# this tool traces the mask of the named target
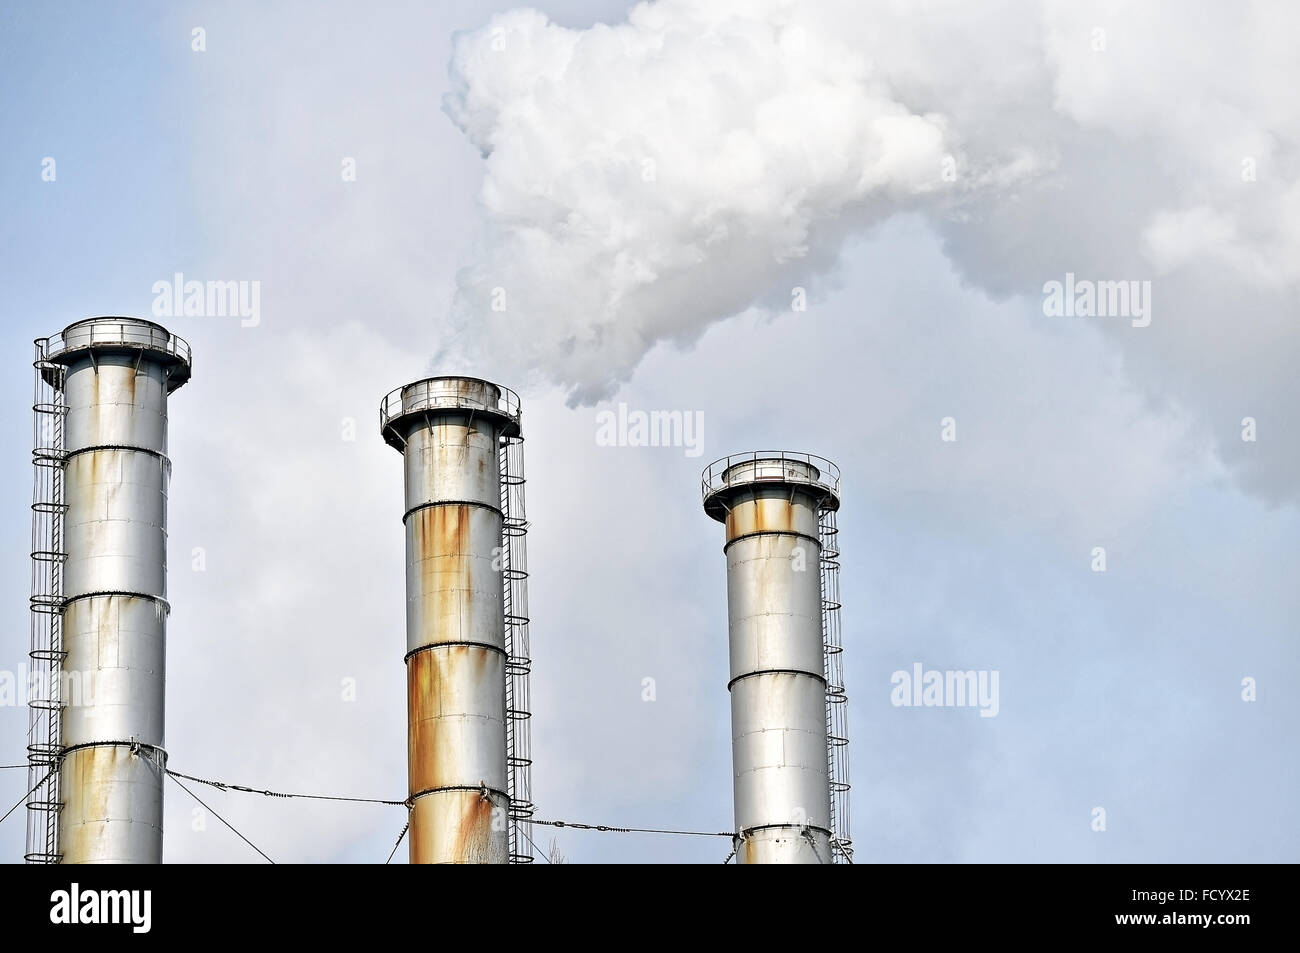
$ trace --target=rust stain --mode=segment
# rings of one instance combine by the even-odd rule
[[[412,517],[416,522],[417,559],[426,560],[434,557],[458,556],[467,558],[469,550],[469,506],[451,504],[428,507],[417,511]]]
[[[476,580],[472,555],[471,522],[473,506],[451,504],[423,509],[414,514],[414,556],[420,577],[420,596],[424,601],[424,631],[418,634],[419,644],[429,644],[462,638],[479,609],[475,595]]]
[[[760,497],[738,503],[727,513],[725,522],[728,539],[732,539],[744,534],[758,532],[797,532],[797,520],[795,507],[786,499],[777,497]]]
[[[60,788],[66,798],[60,820],[60,850],[63,855],[63,863],[79,863],[97,857],[109,811],[108,799],[112,780],[119,774],[118,759],[123,756],[130,757],[129,750],[117,747],[82,748],[67,754],[64,758]]]
[[[442,649],[421,651],[408,660],[408,768],[409,790],[412,794],[441,785],[437,783],[440,745],[438,718],[447,686],[446,681],[449,666],[444,665],[444,655],[460,656],[468,649],[464,645]]]
[[[432,788],[477,783],[480,779],[455,776],[454,753],[459,742],[458,723],[445,716],[457,714],[455,700],[458,687],[462,694],[471,686],[480,684],[487,675],[488,651],[477,647],[462,645],[451,645],[419,652],[408,660],[408,769],[409,791],[413,794]]]
[[[488,648],[446,643],[461,639],[485,621],[478,617],[488,610],[476,588],[477,562],[488,554],[475,552],[471,528],[478,515],[473,505],[448,504],[423,508],[411,514],[412,567],[419,579],[411,598],[420,600],[421,631],[413,634],[417,645],[436,646],[419,651],[407,660],[408,698],[408,778],[410,794],[438,788],[479,785],[482,781],[462,751],[472,716],[489,714],[476,710],[488,681],[501,679],[499,656]],[[411,863],[476,863],[501,859],[495,843],[504,833],[492,832],[493,802],[474,789],[429,794],[415,802],[411,815]],[[494,601],[495,612],[501,611],[499,599]]]
[[[506,835],[504,831],[493,831],[494,808],[504,807],[499,798],[483,797],[479,791],[459,790],[438,793],[419,799],[411,815],[410,863],[415,864],[461,864],[505,862],[507,858]]]
[[[91,378],[90,412],[92,433],[97,434],[101,432],[101,424],[102,402],[100,392],[100,375],[97,369],[92,365],[89,371]]]
[[[477,646],[449,645],[419,652],[408,659],[408,774],[410,794],[437,788],[479,785],[483,779],[469,776],[462,753],[465,707],[488,678],[500,676],[494,652]],[[419,799],[411,815],[412,863],[472,863],[493,861],[493,801],[474,789],[434,793]]]
[[[119,596],[111,595],[101,604],[98,600],[90,600],[91,611],[97,614],[97,628],[95,648],[97,668],[104,669],[107,661],[114,668],[118,662],[118,654],[120,650],[116,637],[120,627],[120,608],[117,602]],[[111,660],[106,659],[106,650],[110,645],[113,649],[113,656]]]
[[[472,686],[480,685],[488,675],[494,652],[479,647],[463,645],[449,645],[418,652],[408,660],[408,752],[410,768],[411,794],[429,788],[475,782],[480,780],[446,776],[437,768],[440,750],[453,750],[457,740],[451,733],[456,726],[445,720],[446,716],[459,714],[455,700],[458,688],[461,693],[472,692]]]
[[[455,835],[454,847],[456,856],[464,859],[469,862],[481,862],[489,857],[493,805],[489,798],[470,794],[466,812],[461,815]]]

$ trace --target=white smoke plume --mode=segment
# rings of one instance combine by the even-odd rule
[[[1158,400],[1174,400],[1205,421],[1211,443],[1245,486],[1277,499],[1297,497],[1300,426],[1279,408],[1295,407],[1300,230],[1300,61],[1294,55],[1300,8],[1282,3],[1069,3],[847,2],[843,0],[662,0],[633,7],[624,23],[567,29],[530,10],[508,12],[456,41],[444,110],[484,156],[484,238],[459,278],[453,314],[467,360],[559,383],[575,405],[608,397],[658,342],[689,343],[711,323],[755,307],[790,307],[792,290],[832,273],[844,239],[901,210],[927,216],[962,278],[995,297],[1040,298],[1044,283],[1072,273],[1103,280],[1152,279],[1157,309],[1152,327],[1122,336],[1119,323],[1100,328],[1122,352],[1130,378]],[[1244,447],[1236,431],[1243,416],[1270,415],[1271,441]]]
[[[545,375],[570,388],[570,402],[583,403],[608,396],[658,341],[688,342],[710,322],[743,310],[768,293],[792,297],[792,283],[831,264],[844,231],[945,192],[956,179],[955,146],[942,114],[915,111],[898,100],[864,54],[816,5],[781,2],[665,2],[635,6],[625,24],[572,31],[529,9],[508,13],[458,41],[446,111],[485,156],[486,176],[482,196],[490,227],[482,259],[462,274],[456,312],[474,338],[516,368],[541,367]]]

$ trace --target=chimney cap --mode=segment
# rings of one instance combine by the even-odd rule
[[[732,498],[741,492],[762,486],[784,487],[809,493],[816,498],[820,509],[838,510],[840,503],[840,472],[838,467],[828,459],[814,454],[794,451],[752,451],[727,456],[710,464],[702,473],[701,488],[705,512],[715,520],[724,521]]]
[[[405,447],[410,425],[414,420],[438,414],[466,414],[489,417],[497,421],[503,436],[516,437],[521,436],[521,411],[519,396],[510,389],[479,378],[454,375],[445,375],[421,379],[394,390],[383,398],[380,408],[380,431],[386,442],[401,452]]]

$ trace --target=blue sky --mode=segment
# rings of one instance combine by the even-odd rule
[[[1050,52],[1026,56],[1026,73],[1055,63],[1056,96],[1034,129],[1049,130],[1060,156],[1038,183],[978,194],[962,215],[922,204],[872,218],[845,211],[842,231],[808,275],[809,311],[772,307],[787,286],[737,288],[747,303],[684,334],[653,337],[618,389],[583,407],[565,401],[576,381],[546,367],[548,317],[523,337],[523,364],[457,365],[455,301],[494,233],[479,191],[489,164],[441,110],[454,34],[483,28],[505,4],[463,3],[370,10],[362,5],[41,4],[0,13],[0,272],[6,292],[0,481],[2,670],[18,671],[27,654],[32,340],[89,314],[149,315],[153,282],[173,276],[261,281],[262,324],[215,316],[166,319],[195,349],[194,379],[171,402],[168,750],[175,770],[259,787],[387,798],[404,796],[405,757],[400,459],[377,436],[376,404],[392,388],[429,373],[482,373],[517,389],[524,399],[531,535],[535,792],[542,818],[721,831],[732,825],[722,533],[699,506],[698,473],[714,456],[761,447],[806,448],[843,468],[844,625],[851,718],[854,838],[859,862],[1199,862],[1300,860],[1295,733],[1298,722],[1295,358],[1296,277],[1267,270],[1287,237],[1243,203],[1238,233],[1216,245],[1137,239],[1169,209],[1214,205],[1184,124],[1117,108],[1104,87],[1074,88],[1069,58],[1052,59],[1073,22],[1052,4],[1025,31]],[[214,792],[212,804],[277,861],[381,862],[404,820],[395,808],[285,802]],[[1155,278],[1160,310],[1149,332],[1044,317],[1040,285],[1066,273]],[[913,665],[1000,672],[1000,714],[891,706],[890,676]],[[617,405],[704,412],[704,457],[673,448],[597,447],[595,413]],[[555,840],[572,862],[721,862],[727,841],[560,831]],[[947,105],[973,153],[1037,106],[1013,91],[986,117],[937,78],[926,91],[882,49],[875,61],[909,104]],[[166,792],[168,862],[243,862],[256,856],[172,787]],[[1233,92],[1238,111],[1268,133],[1277,194],[1295,194],[1295,116]],[[1190,21],[1176,35],[1105,8],[1117,52],[1155,30],[1176,65],[1215,28]],[[623,3],[538,4],[573,30],[623,19]],[[901,50],[947,43],[948,34],[881,7]],[[0,765],[22,761],[27,709],[0,706]],[[0,858],[22,858],[22,817],[0,825]],[[994,5],[973,36],[997,36],[1015,6]],[[1,771],[3,809],[23,794],[25,771]],[[1212,80],[1184,75],[1189,100],[1219,101]],[[1262,421],[1258,449],[1237,436],[1244,415]],[[1248,81],[1272,90],[1287,81],[1261,67]],[[339,181],[343,156],[358,159],[357,182]],[[1107,572],[1090,570],[1092,547],[1107,548]],[[945,416],[957,419],[957,442],[939,439]],[[343,678],[358,679],[358,701],[341,700]],[[190,50],[192,27],[205,27],[207,51]],[[1242,701],[1242,678],[1258,680],[1258,701]],[[656,678],[657,701],[641,701],[642,678]],[[41,181],[43,157],[56,158],[57,180]],[[1092,830],[1093,808],[1106,809],[1107,830]]]

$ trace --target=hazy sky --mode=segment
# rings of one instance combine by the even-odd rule
[[[377,435],[377,403],[388,390],[430,373],[470,373],[511,385],[524,399],[532,580],[534,790],[540,818],[721,832],[732,827],[723,532],[700,507],[699,470],[724,453],[770,447],[819,452],[841,465],[844,621],[851,728],[853,832],[858,861],[1300,861],[1296,728],[1300,451],[1300,117],[1297,12],[1285,3],[1062,4],[663,2],[633,13],[622,2],[540,2],[532,15],[480,0],[433,4],[13,4],[0,13],[0,277],[4,290],[0,670],[21,671],[28,644],[31,340],[90,314],[150,315],[156,280],[260,281],[260,324],[214,315],[160,319],[194,347],[194,380],[172,398],[167,748],[176,771],[282,790],[401,799],[406,793],[401,459]],[[281,800],[199,792],[276,861],[383,862],[405,820],[400,808]],[[572,862],[722,862],[727,840],[562,831],[554,837]],[[999,713],[891,705],[891,673],[925,667],[999,672]],[[703,414],[703,449],[598,446],[596,415],[617,406]],[[173,862],[258,861],[248,847],[169,784],[164,858]],[[1045,315],[1045,283],[1149,280],[1150,319]],[[0,765],[23,760],[27,710],[0,707]],[[23,811],[0,826],[0,859],[21,859]],[[26,772],[0,770],[0,811],[24,793]]]

